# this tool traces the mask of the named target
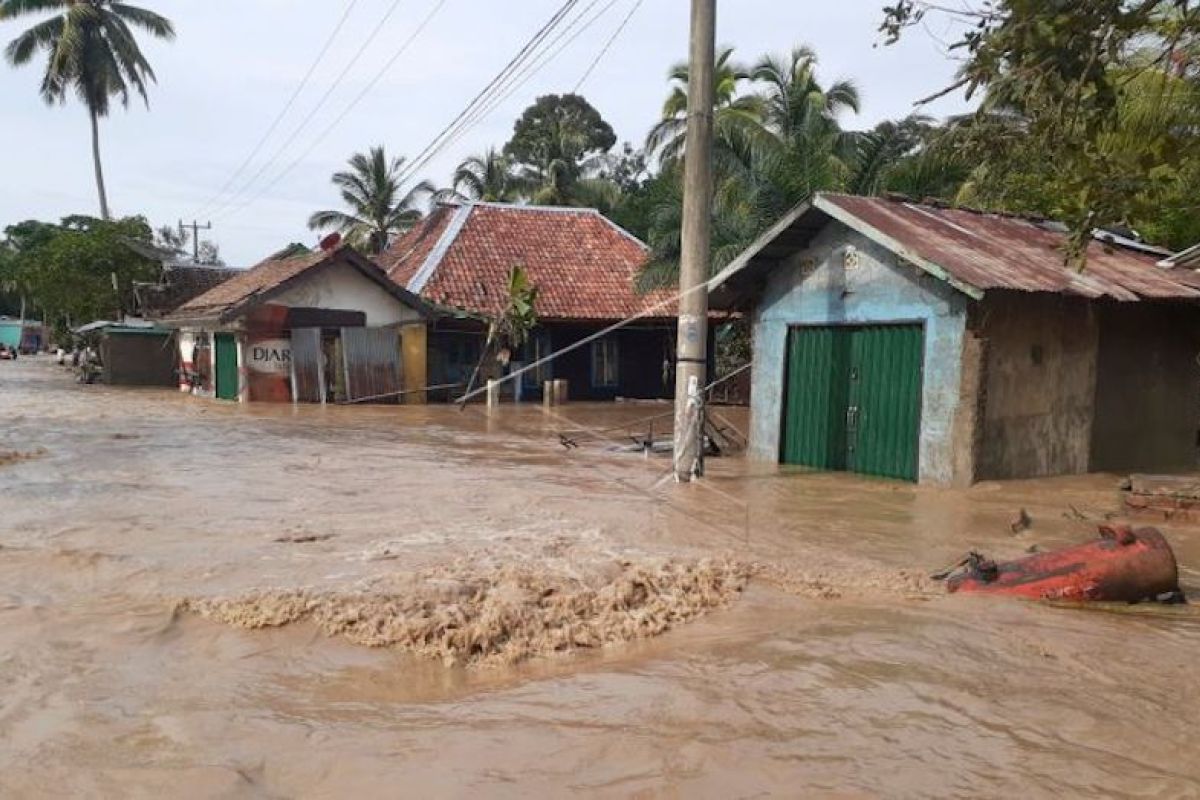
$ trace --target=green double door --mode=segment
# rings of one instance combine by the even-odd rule
[[[789,331],[785,407],[781,453],[783,463],[916,481],[918,473],[918,449],[921,403],[924,332],[922,325],[796,327]]]
[[[239,390],[236,337],[232,334],[218,333],[215,336],[215,393],[217,398],[228,400],[238,400]]]

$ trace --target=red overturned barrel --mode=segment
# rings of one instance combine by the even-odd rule
[[[964,570],[947,578],[947,591],[994,594],[1034,599],[1085,601],[1136,602],[1179,594],[1177,563],[1173,551],[1160,531],[1153,528],[1133,529],[1127,526],[1100,526],[1099,538],[1088,543],[1007,562],[997,562],[972,554],[963,564]]]

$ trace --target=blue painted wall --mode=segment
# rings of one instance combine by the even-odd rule
[[[754,313],[754,356],[750,454],[757,459],[779,461],[787,332],[791,325],[856,324],[904,322],[922,322],[925,327],[925,349],[919,467],[920,482],[946,485],[972,479],[971,475],[955,475],[955,422],[960,410],[962,375],[962,349],[969,298],[910,264],[899,262],[895,255],[840,223],[831,221],[806,249],[797,253],[770,273],[765,290]],[[857,249],[859,265],[847,269],[844,256],[849,245]]]

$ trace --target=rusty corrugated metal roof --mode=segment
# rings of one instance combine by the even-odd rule
[[[829,194],[819,196],[815,206],[857,229],[839,211],[946,271],[950,276],[980,290],[1003,289],[1074,294],[1092,298],[1109,297],[1125,301],[1146,298],[1200,298],[1200,276],[1190,269],[1167,269],[1157,266],[1160,257],[1117,245],[1091,241],[1082,271],[1064,262],[1065,234],[1055,226],[1021,217],[926,205],[901,200]]]
[[[1071,294],[1091,298],[1111,298],[1124,301],[1147,299],[1200,299],[1200,274],[1189,268],[1167,268],[1158,265],[1161,257],[1145,247],[1125,247],[1118,243],[1091,241],[1083,270],[1067,264],[1064,256],[1067,239],[1064,226],[1017,216],[929,205],[900,199],[821,193],[786,217],[710,283],[715,291],[758,269],[768,268],[782,256],[777,245],[786,239],[794,253],[831,219],[839,221],[976,298],[993,289]]]

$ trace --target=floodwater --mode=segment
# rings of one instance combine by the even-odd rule
[[[1003,558],[1084,539],[1117,507],[1115,475],[982,486],[961,492],[756,467],[736,459],[710,462],[710,479],[684,488],[665,480],[666,461],[609,450],[664,406],[468,409],[239,407],[161,392],[77,385],[51,362],[29,359],[0,365],[0,797],[11,797],[669,797],[1200,797],[1200,614],[1192,607],[1071,608],[943,595],[921,576],[975,548]],[[1200,529],[1166,528],[1180,560],[1184,589],[1200,596]],[[1009,525],[1023,507],[1034,523],[1015,536]]]

